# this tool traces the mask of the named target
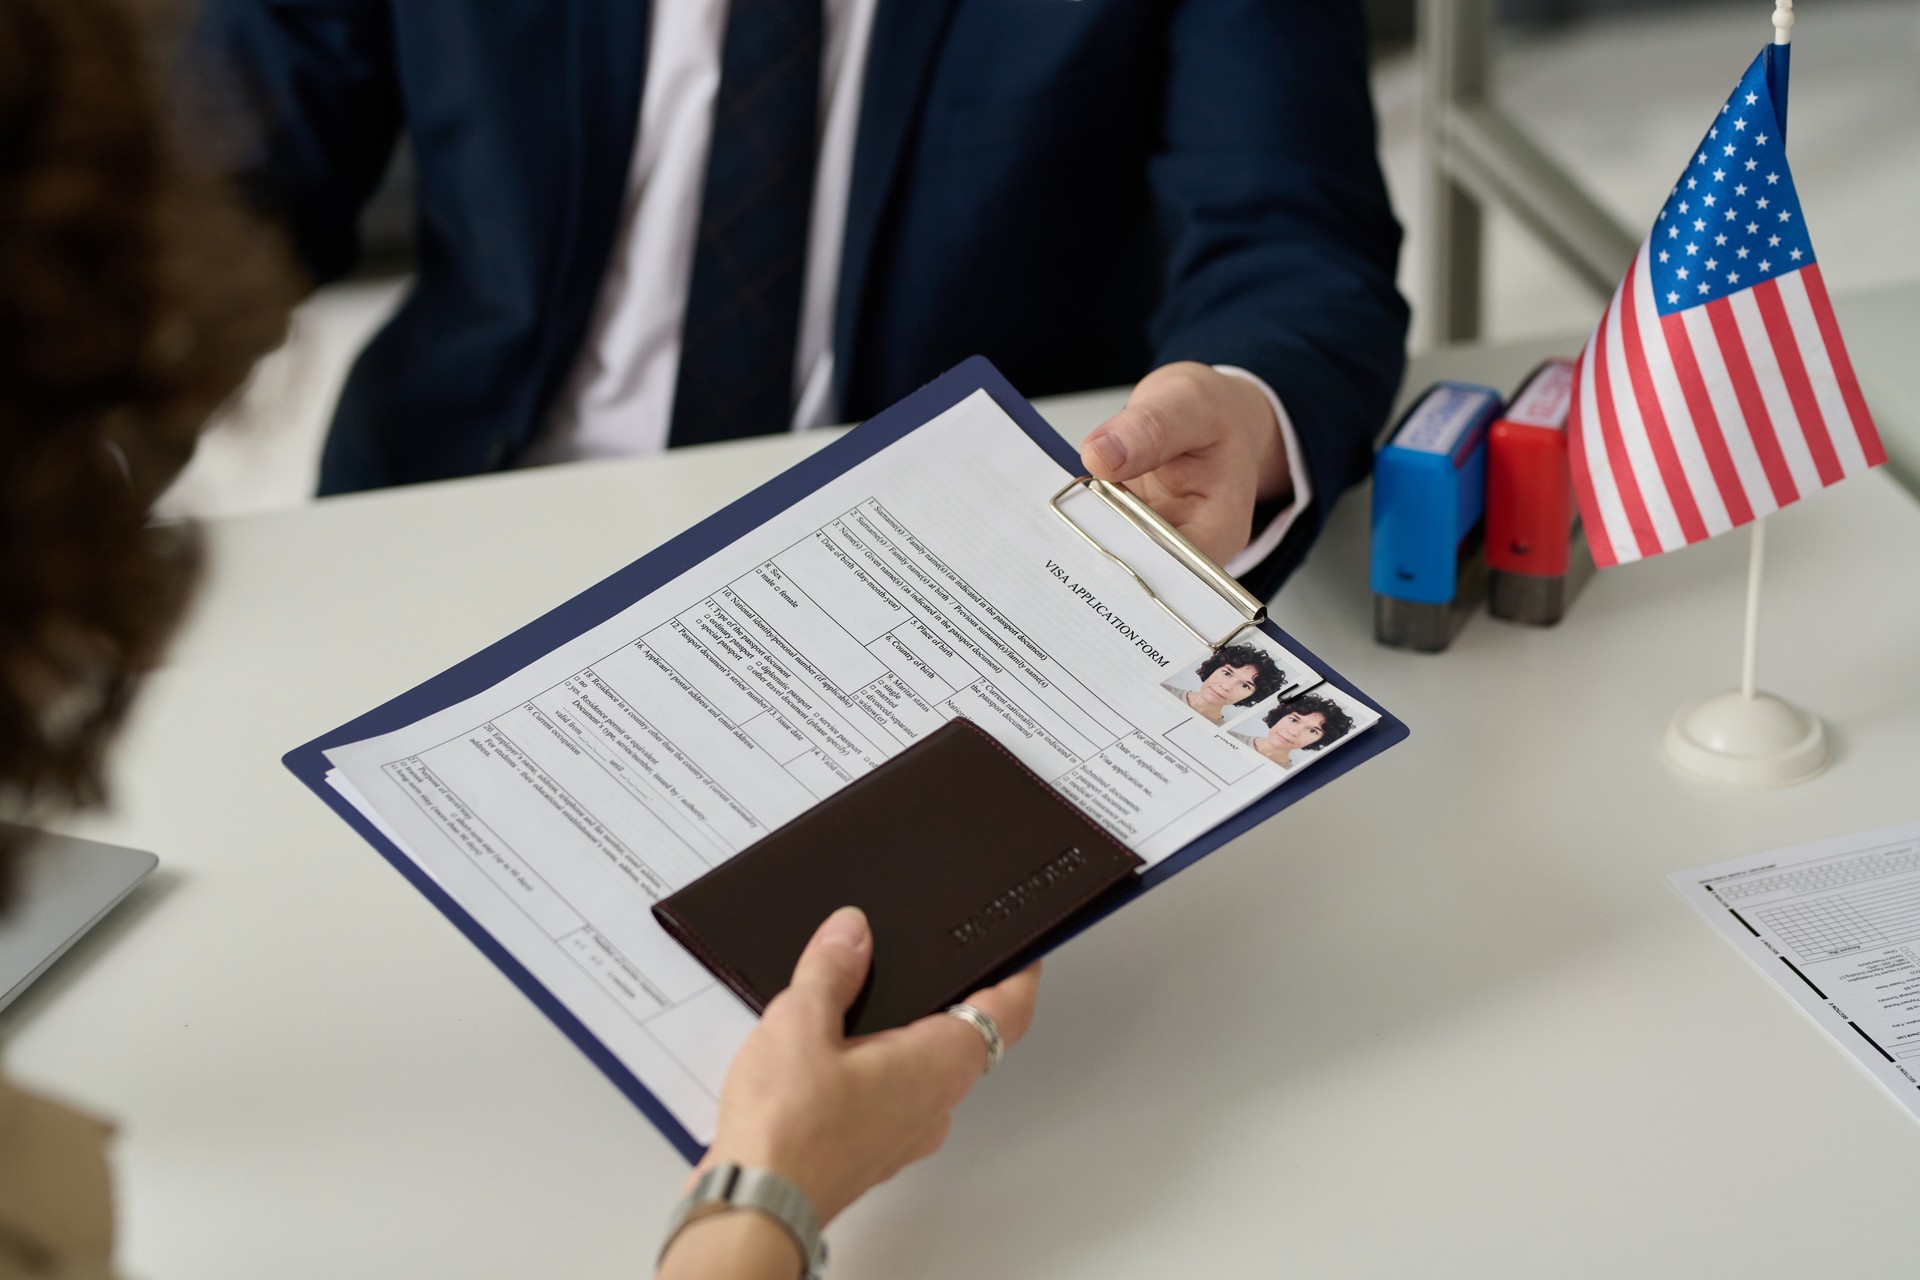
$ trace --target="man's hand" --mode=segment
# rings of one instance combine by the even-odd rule
[[[1124,482],[1205,554],[1222,565],[1249,543],[1255,504],[1286,497],[1293,485],[1278,424],[1267,398],[1255,383],[1194,362],[1178,362],[1155,369],[1137,384],[1124,409],[1092,432],[1082,446],[1081,459],[1090,474],[1105,481]]]

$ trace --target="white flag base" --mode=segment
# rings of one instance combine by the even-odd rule
[[[1668,725],[1663,742],[1663,755],[1678,771],[1699,779],[1750,788],[1790,786],[1806,781],[1822,773],[1829,761],[1829,746],[1820,719],[1769,693],[1745,696],[1739,691],[1729,691],[1694,700],[1681,707]]]

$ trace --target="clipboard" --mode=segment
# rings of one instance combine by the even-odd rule
[[[1254,627],[1316,667],[1330,684],[1379,715],[1379,722],[1311,771],[1277,788],[1159,862],[1046,940],[1047,952],[1288,806],[1408,737],[1408,728],[1271,622],[1263,605],[1124,489],[1082,476],[1077,453],[984,357],[973,357],[681,534],[484,649],[381,705],[291,750],[282,759],[287,768],[383,857],[543,1012],[692,1163],[705,1149],[630,1069],[575,1015],[420,866],[328,783],[328,749],[386,734],[485,691],[509,674],[604,621],[754,530],[850,469],[981,390],[1072,478],[1053,498],[1054,512],[1091,542],[1092,537],[1060,508],[1075,488],[1087,488],[1206,580],[1241,612],[1242,621],[1227,638],[1208,637],[1174,615],[1199,642],[1215,646]]]

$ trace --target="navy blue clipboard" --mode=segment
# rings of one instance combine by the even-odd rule
[[[698,1161],[704,1150],[655,1096],[563,1005],[455,901],[325,781],[329,766],[324,750],[390,732],[487,690],[500,679],[612,616],[737,540],[836,477],[982,389],[1069,475],[1081,474],[1077,454],[984,357],[974,357],[730,505],[532,622],[411,690],[285,754],[284,764],[413,885],[518,987],[625,1094],[690,1162]],[[1262,630],[1326,674],[1328,681],[1380,714],[1380,722],[1312,771],[1281,787],[1149,869],[1131,886],[1053,937],[1023,963],[1053,948],[1285,808],[1408,736],[1407,728],[1269,621]]]

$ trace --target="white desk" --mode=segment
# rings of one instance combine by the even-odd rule
[[[1825,715],[1840,749],[1831,773],[1797,790],[1747,795],[1683,782],[1654,757],[1654,742],[1674,705],[1736,676],[1746,542],[1738,536],[1600,577],[1559,631],[1523,631],[1478,618],[1444,657],[1401,655],[1370,643],[1363,494],[1352,496],[1276,610],[1283,623],[1406,719],[1414,738],[1124,911],[1050,960],[1036,1033],[965,1106],[949,1149],[860,1204],[832,1231],[838,1277],[1512,1277],[1777,1276],[1914,1274],[1920,1263],[1920,1129],[1665,887],[1669,869],[1919,816],[1920,507],[1877,474],[1811,499],[1776,520],[1762,655],[1763,682]],[[117,810],[83,829],[160,853],[161,880],[1,1020],[12,1071],[118,1118],[125,1268],[153,1280],[643,1276],[684,1168],[662,1139],[486,961],[277,763],[281,752],[470,653],[791,462],[812,442],[777,438],[678,455],[351,498],[213,526],[214,575],[172,663],[153,678],[119,756]],[[1525,349],[1425,360],[1413,385],[1444,370],[1511,384],[1538,353]],[[1056,403],[1058,424],[1084,431],[1117,396]]]

